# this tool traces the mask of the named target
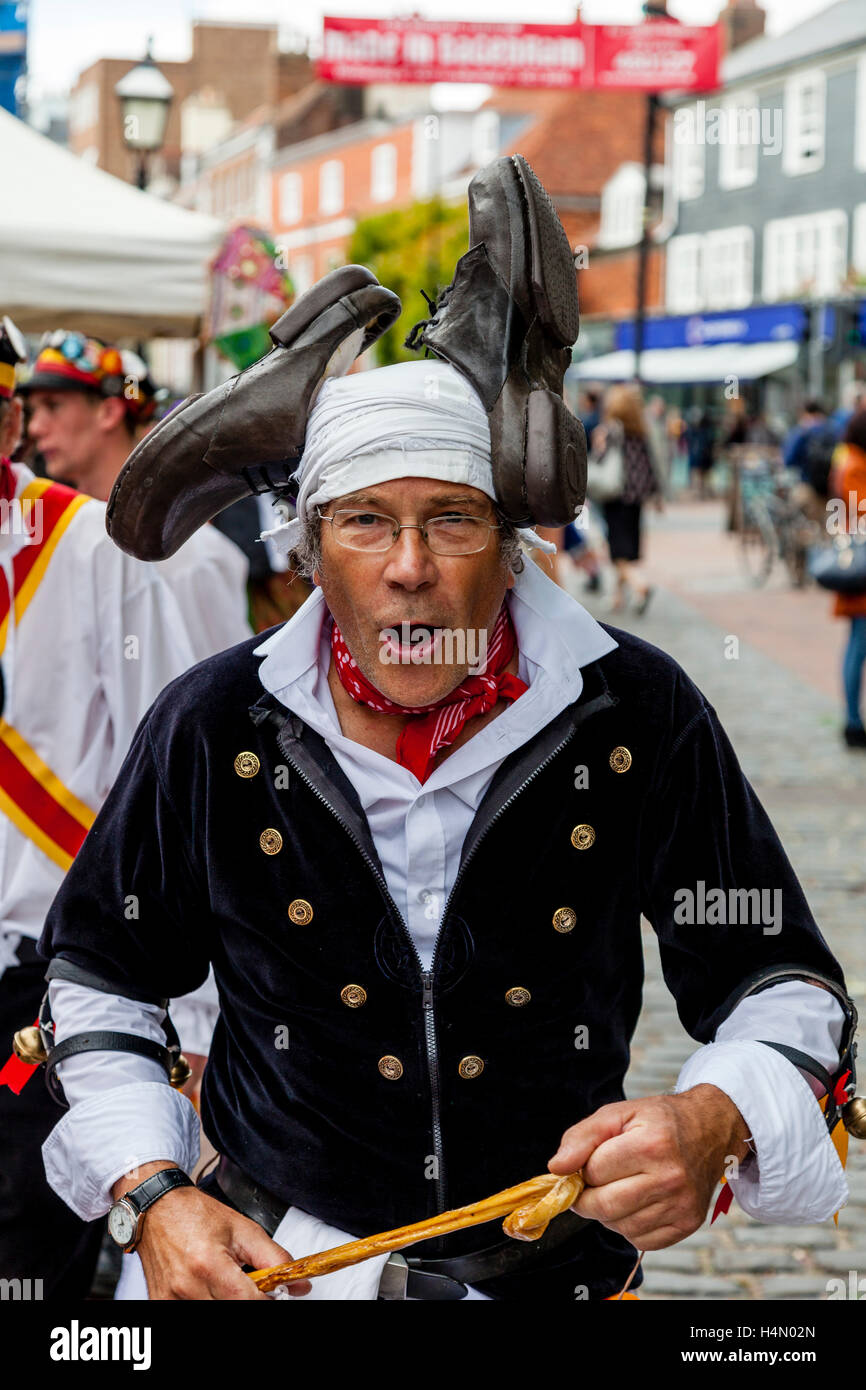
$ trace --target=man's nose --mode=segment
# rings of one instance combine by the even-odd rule
[[[387,562],[383,576],[387,582],[409,589],[415,589],[436,581],[438,574],[434,557],[423,538],[419,528],[407,526],[401,530],[397,539],[387,553]]]
[[[30,416],[27,427],[27,432],[30,438],[38,439],[42,432],[43,422],[41,412],[35,410]]]

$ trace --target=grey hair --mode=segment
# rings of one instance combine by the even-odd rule
[[[315,571],[322,568],[322,519],[316,511],[303,521],[300,539],[288,557],[290,566],[304,578],[311,579]],[[499,507],[494,506],[495,515],[500,528],[500,557],[505,567],[515,574],[522,572],[524,565],[524,547],[516,527],[505,518]]]

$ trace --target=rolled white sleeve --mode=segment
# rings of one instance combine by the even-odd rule
[[[719,1028],[714,1042],[695,1053],[682,1068],[675,1088],[678,1093],[700,1084],[712,1084],[725,1093],[740,1110],[758,1153],[740,1164],[739,1177],[729,1181],[740,1208],[758,1221],[797,1225],[827,1220],[848,1201],[848,1188],[843,1169],[815,1097],[821,1090],[818,1081],[804,1075],[781,1054],[763,1045],[763,1040],[783,1042],[808,1054],[832,1072],[838,1068],[838,1050],[844,1019],[842,1008],[832,994],[804,982],[786,982],[743,1000]]]
[[[68,1058],[56,1067],[70,1108],[41,1147],[49,1186],[85,1221],[105,1215],[111,1204],[111,1187],[121,1176],[139,1165],[161,1159],[191,1173],[199,1158],[199,1120],[191,1101],[171,1087],[159,1063],[139,1055],[115,1052],[87,1052]],[[55,1042],[90,1029],[125,1031],[163,1043],[163,1009],[65,981],[50,982],[51,1007],[56,1026]]]

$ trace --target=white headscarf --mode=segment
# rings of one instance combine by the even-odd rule
[[[304,453],[294,477],[299,483],[296,505],[297,517],[261,534],[285,554],[300,542],[302,518],[310,517],[321,504],[370,486],[403,477],[423,477],[473,486],[496,501],[491,462],[490,432],[486,412],[472,385],[448,363],[436,360],[417,360],[325,380],[308,417]],[[555,554],[556,547],[526,528],[517,532],[526,545]]]

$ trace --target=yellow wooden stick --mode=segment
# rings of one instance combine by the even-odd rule
[[[434,1216],[413,1224],[351,1242],[327,1251],[305,1257],[271,1268],[252,1272],[250,1276],[262,1292],[270,1292],[281,1285],[302,1279],[325,1275],[361,1262],[373,1256],[383,1254],[460,1229],[505,1217],[504,1230],[516,1239],[535,1240],[541,1236],[550,1220],[573,1205],[584,1188],[583,1177],[578,1173],[566,1177],[544,1174],[470,1205]]]

